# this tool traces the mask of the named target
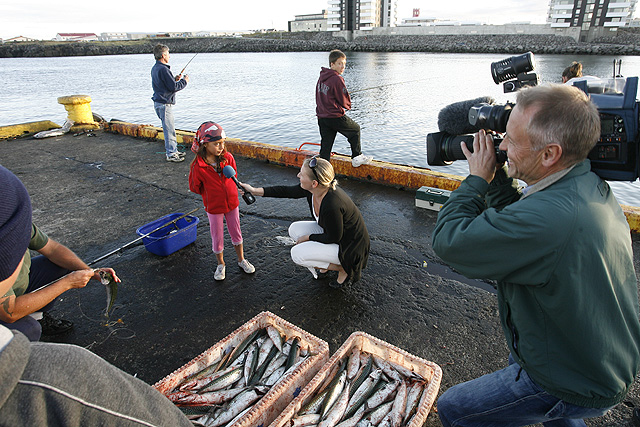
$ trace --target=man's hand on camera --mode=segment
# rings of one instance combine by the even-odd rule
[[[496,158],[494,142],[492,136],[487,134],[484,130],[480,130],[478,133],[474,134],[473,149],[472,153],[462,141],[461,147],[464,154],[468,161],[469,170],[470,174],[478,176],[484,179],[488,182],[492,181],[494,177],[496,168]]]

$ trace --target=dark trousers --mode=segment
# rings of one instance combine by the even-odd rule
[[[329,160],[337,132],[346,137],[351,147],[352,157],[355,157],[361,154],[360,126],[354,121],[345,115],[338,118],[318,118],[318,124],[321,137],[321,142],[320,157]]]
[[[56,265],[43,256],[37,256],[32,259],[29,277],[29,284],[25,293],[30,293],[50,283],[59,279],[70,272],[69,271]],[[32,317],[28,315],[12,323],[6,323],[0,320],[0,324],[8,328],[20,331],[31,341],[39,341],[42,331],[40,323]],[[51,310],[54,305],[56,300],[54,300],[38,311],[45,312]]]

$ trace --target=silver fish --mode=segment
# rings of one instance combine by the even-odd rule
[[[245,391],[237,396],[231,401],[229,403],[226,409],[221,412],[213,419],[203,423],[208,427],[218,427],[230,421],[247,408],[254,403],[261,397],[253,387],[252,389]]]
[[[109,271],[100,270],[99,273],[101,279],[101,283],[106,286],[107,296],[107,305],[105,313],[105,316],[108,316],[112,308],[117,295],[118,288],[118,284],[113,277],[113,276]]]
[[[271,339],[280,352],[284,351],[283,350],[283,344],[284,344],[282,335],[278,329],[274,326],[273,325],[269,325],[268,327],[267,325],[267,331],[268,335]]]
[[[317,427],[335,427],[339,422],[343,416],[346,410],[348,404],[349,398],[349,385],[347,384],[344,388],[342,392],[339,397],[324,418]],[[342,371],[346,375],[346,371]]]

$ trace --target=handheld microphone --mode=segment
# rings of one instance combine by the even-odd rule
[[[235,182],[236,186],[244,192],[242,196],[245,202],[249,205],[256,201],[255,196],[241,186],[235,175],[236,175],[236,171],[234,169],[231,165],[226,165],[223,169],[223,173],[226,177],[231,179]]]
[[[438,115],[438,127],[440,131],[453,135],[458,135],[474,133],[482,129],[469,123],[469,112],[472,107],[480,103],[493,104],[495,99],[488,96],[483,96],[475,99],[457,102],[442,108]]]

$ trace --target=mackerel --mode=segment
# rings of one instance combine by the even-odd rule
[[[273,325],[269,325],[268,327],[267,325],[267,331],[268,335],[271,339],[280,352],[284,351],[283,350],[283,344],[284,344],[282,335],[278,329],[274,326]]]
[[[349,398],[349,384],[346,384],[339,397],[333,405],[322,421],[318,425],[318,427],[335,427],[339,423],[343,416],[346,410],[348,404]],[[343,373],[346,380],[346,370]]]
[[[223,389],[233,384],[239,380],[242,376],[242,369],[239,367],[234,369],[226,374],[212,381],[197,392],[201,393],[214,391]]]
[[[354,413],[359,406],[363,404],[366,398],[370,396],[374,388],[377,384],[379,380],[383,370],[376,369],[364,380],[358,388],[353,394],[350,398],[347,408],[346,416],[349,417]]]
[[[292,419],[290,422],[290,427],[302,427],[313,426],[317,425],[320,421],[320,414],[305,414]]]
[[[376,392],[367,400],[365,404],[368,409],[378,408],[382,403],[386,402],[396,389],[401,382],[394,381],[385,384],[381,389]]]
[[[221,412],[214,418],[203,423],[208,427],[217,427],[227,423],[236,417],[236,416],[256,402],[261,397],[254,388],[243,392],[230,401],[226,409]]]
[[[321,409],[321,414],[322,418],[325,418],[331,408],[338,399],[342,393],[343,389],[345,389],[346,378],[347,374],[346,370],[344,370],[335,378],[335,382],[333,381],[328,388],[329,390],[328,394],[323,403]]]
[[[408,391],[407,396],[407,403],[405,413],[403,419],[403,423],[406,424],[408,420],[417,410],[419,401],[421,396],[424,389],[424,384],[420,382],[415,382]]]
[[[182,391],[191,390],[198,390],[214,381],[222,376],[226,375],[232,371],[237,368],[230,367],[222,371],[217,372],[208,376],[196,379],[183,383],[178,389]]]
[[[359,369],[360,363],[360,351],[358,347],[354,347],[348,361],[347,368],[346,368],[348,373],[347,376],[348,379],[351,380],[357,375]]]
[[[398,388],[397,393],[392,405],[391,414],[391,427],[399,427],[402,421],[404,414],[406,406],[407,392],[407,386],[406,382],[402,382]]]

